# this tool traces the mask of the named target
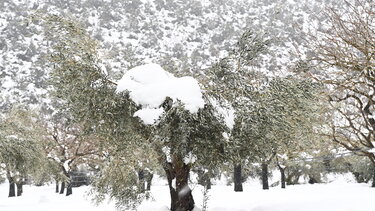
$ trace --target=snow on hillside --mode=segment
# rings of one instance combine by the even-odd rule
[[[267,191],[261,190],[261,186],[256,183],[247,183],[244,187],[244,192],[234,192],[232,186],[216,185],[209,192],[208,210],[211,211],[374,211],[373,198],[375,190],[367,184],[348,183],[345,178],[340,177],[333,183],[325,184],[303,185],[287,186],[287,189],[282,189],[275,187]],[[8,184],[5,183],[0,185],[0,211],[16,211],[20,210],[39,211],[61,211],[72,210],[108,211],[115,210],[114,203],[103,203],[96,207],[90,201],[86,194],[89,189],[88,187],[73,188],[74,194],[68,197],[54,193],[54,186],[45,186],[41,187],[25,186],[24,191],[24,197],[7,198],[7,192]],[[141,211],[161,211],[168,210],[169,200],[168,186],[160,184],[152,186],[152,196],[154,200],[150,200],[142,203],[138,210]],[[193,188],[193,193],[197,207],[201,207],[202,203],[203,193],[202,187],[198,185]]]
[[[268,34],[275,41],[265,59],[257,65],[260,69],[273,73],[284,71],[293,59],[290,53],[294,48],[292,44],[302,47],[301,39],[293,26],[304,26],[310,22],[309,17],[319,13],[324,6],[334,0],[318,0],[314,1],[302,0],[298,1],[292,0],[281,2],[265,0],[261,1],[253,0],[230,0],[226,1],[218,0],[200,1],[196,0],[176,1],[155,0],[151,1],[103,1],[95,0],[75,1],[57,0],[53,1],[41,0],[36,1],[22,0],[17,1],[9,0],[1,0],[0,5],[0,69],[0,109],[8,109],[12,103],[38,104],[42,106],[49,106],[48,97],[42,90],[48,90],[47,80],[50,69],[46,67],[45,55],[48,48],[43,40],[42,29],[39,25],[28,24],[29,16],[37,11],[71,17],[80,22],[101,45],[100,53],[103,64],[113,78],[118,79],[126,69],[149,62],[156,62],[168,70],[174,70],[183,75],[188,75],[194,72],[202,71],[233,50],[233,46],[239,36],[248,28]],[[33,84],[35,89],[28,89],[28,84]]]

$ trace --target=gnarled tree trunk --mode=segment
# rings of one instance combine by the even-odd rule
[[[171,202],[171,211],[190,211],[194,209],[195,202],[192,195],[191,190],[188,185],[188,180],[189,176],[190,168],[189,166],[185,164],[180,156],[175,156],[172,163],[169,162],[164,165],[164,169],[166,173],[168,181],[168,185],[170,190]]]
[[[236,164],[234,167],[234,178],[233,176],[234,182],[234,191],[237,192],[241,192],[243,191],[242,178],[242,168],[241,164]]]

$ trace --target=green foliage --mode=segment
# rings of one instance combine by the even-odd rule
[[[252,91],[265,82],[264,74],[254,71],[254,66],[257,62],[253,61],[258,58],[267,51],[268,47],[271,43],[271,40],[267,38],[264,34],[256,33],[251,30],[246,30],[239,39],[228,56],[221,59],[209,69],[206,75],[207,78],[203,84],[206,88],[210,96],[215,98],[220,103],[224,105],[223,101],[227,102],[237,110],[241,110],[241,106],[245,106],[250,103]]]
[[[52,70],[50,81],[54,88],[54,96],[60,99],[65,105],[62,106],[72,115],[74,121],[81,122],[90,133],[92,131],[104,133],[106,137],[110,132],[113,132],[112,128],[117,128],[116,134],[111,134],[111,139],[114,135],[117,138],[123,137],[130,132],[128,128],[132,126],[131,121],[137,121],[131,116],[134,112],[135,106],[128,98],[127,94],[120,95],[115,92],[116,84],[107,78],[109,77],[99,68],[98,43],[93,39],[89,35],[81,26],[74,21],[54,15],[43,15],[37,14],[33,17],[35,21],[42,21],[46,39],[51,43],[48,61]]]
[[[137,145],[129,144],[115,144],[117,145],[110,144],[104,147],[107,152],[102,161],[98,164],[100,171],[93,179],[93,185],[91,193],[98,204],[105,199],[107,193],[111,198],[111,199],[116,201],[116,205],[120,210],[135,209],[145,198],[149,197],[149,193],[143,191],[143,190],[140,186],[140,181],[137,174],[139,170],[143,170],[146,169],[152,172],[157,170],[160,165],[157,165],[156,161],[159,155],[157,155],[152,146],[147,141],[142,139],[142,137],[138,136],[135,141],[137,141]]]
[[[112,198],[116,198],[119,206],[134,207],[138,204],[142,197],[133,187],[137,187],[137,179],[134,173],[138,163],[134,160],[141,158],[134,152],[148,152],[140,147],[139,143],[146,143],[149,134],[148,129],[139,123],[138,119],[133,117],[136,107],[129,97],[127,93],[119,94],[115,91],[116,86],[98,66],[99,62],[97,44],[80,25],[74,21],[53,15],[35,15],[36,19],[43,22],[46,39],[51,43],[50,56],[48,60],[52,70],[51,77],[51,83],[54,88],[54,95],[61,103],[62,111],[67,112],[67,117],[71,119],[73,124],[79,124],[83,136],[94,136],[101,141],[96,146],[98,151],[102,151],[106,155],[103,159],[104,165],[99,164],[100,170],[100,176],[94,182],[94,190],[98,191],[96,199],[100,201],[105,194],[109,193]],[[145,161],[138,161],[144,164]]]
[[[352,155],[347,155],[349,156],[345,156],[341,159],[340,160],[333,163],[334,167],[335,167],[342,172],[348,172],[352,173],[355,179],[358,183],[367,183],[371,180],[373,179],[374,169],[373,163],[366,157],[362,156]]]
[[[242,67],[250,65],[254,65],[253,61],[260,55],[265,53],[268,49],[269,45],[271,44],[271,40],[267,38],[267,34],[256,33],[252,30],[247,29],[241,36],[238,41],[236,45],[236,47],[233,51],[233,53],[238,62],[238,64],[237,65]]]
[[[37,117],[34,112],[26,109],[19,106],[20,107],[15,107],[8,113],[5,116],[0,123],[0,163],[4,164],[4,170],[13,177],[15,176],[19,179],[28,176],[37,176],[41,171],[41,167],[46,163],[46,157],[43,153],[42,142],[44,131]]]
[[[180,102],[175,102],[173,106],[166,109],[166,114],[162,117],[155,130],[156,137],[160,138],[160,148],[167,147],[170,151],[170,155],[179,155],[183,157],[189,156],[189,153],[196,157],[196,165],[211,165],[214,163],[219,164],[225,157],[224,150],[226,143],[223,137],[222,133],[226,130],[219,118],[218,118],[212,105],[206,104],[203,109],[199,109],[197,113],[191,113],[183,108]],[[166,101],[171,101],[171,99],[167,99]]]
[[[113,157],[109,162],[105,162],[103,167],[98,175],[94,179],[93,187],[91,193],[94,197],[96,203],[100,203],[104,201],[108,194],[112,200],[116,200],[116,206],[121,210],[135,209],[144,199],[149,194],[144,192],[139,188],[138,183],[138,178],[137,173],[132,163],[125,157]]]
[[[252,104],[246,107],[246,110],[241,110],[236,113],[235,125],[232,134],[233,143],[235,143],[234,150],[239,158],[246,158],[250,157],[260,162],[269,162],[277,154],[287,154],[291,157],[291,153],[299,153],[302,148],[308,147],[308,142],[304,139],[310,139],[314,131],[315,118],[318,111],[317,100],[317,92],[319,87],[310,80],[302,80],[294,78],[274,78],[262,89],[254,92],[251,96]]]
[[[360,157],[356,156],[349,161],[349,170],[354,176],[357,182],[361,183],[365,182],[366,183],[373,179],[374,173],[374,165],[364,157]]]

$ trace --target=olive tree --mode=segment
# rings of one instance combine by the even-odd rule
[[[253,99],[254,91],[263,85],[267,81],[263,73],[254,70],[260,61],[260,56],[266,52],[271,42],[266,33],[257,33],[247,29],[240,37],[227,57],[221,59],[209,69],[208,69],[203,78],[205,89],[210,93],[211,99],[214,103],[223,107],[222,112],[226,118],[226,123],[231,130],[228,136],[230,143],[228,147],[227,153],[231,155],[231,159],[234,169],[234,191],[242,191],[242,167],[243,163],[251,158],[250,153],[252,149],[248,139],[241,137],[243,120],[247,115],[248,110],[253,104]]]
[[[187,211],[193,209],[195,204],[188,183],[190,169],[194,163],[218,162],[224,158],[225,140],[222,135],[225,129],[213,106],[207,101],[195,112],[191,112],[185,109],[183,104],[177,99],[166,98],[160,107],[164,111],[157,124],[149,125],[144,124],[139,118],[134,116],[135,112],[141,107],[132,100],[128,92],[116,92],[116,83],[111,80],[99,66],[100,61],[97,54],[98,43],[91,38],[84,29],[74,22],[57,16],[39,15],[35,17],[45,23],[45,34],[48,40],[52,43],[51,47],[50,58],[52,82],[55,88],[55,95],[64,100],[66,106],[78,122],[83,122],[87,133],[96,134],[112,144],[116,150],[132,149],[138,146],[138,150],[144,150],[139,147],[151,147],[157,154],[157,162],[164,169],[167,176],[171,198],[171,210]],[[137,178],[135,168],[125,155],[120,159],[115,159],[114,166],[124,164],[125,168],[121,168],[116,171],[107,171],[107,173],[118,173],[123,169],[133,169],[120,177],[116,177],[116,183],[112,182],[109,189],[113,198],[117,199],[120,205],[129,205],[134,208],[142,199],[142,189],[136,184]],[[128,185],[122,192],[111,192],[118,184],[123,182]],[[187,162],[185,158],[195,157],[197,162]],[[131,151],[128,155],[134,155]]]
[[[40,169],[46,161],[46,156],[42,153],[43,149],[41,140],[45,134],[37,117],[33,111],[29,111],[21,107],[14,107],[10,112],[6,114],[4,118],[0,120],[0,158],[1,168],[4,168],[9,184],[9,197],[13,197],[16,195],[15,190],[15,186],[17,186],[17,196],[21,195],[23,191],[22,186],[26,177],[39,174],[42,170]]]

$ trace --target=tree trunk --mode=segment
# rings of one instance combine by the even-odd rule
[[[211,176],[212,174],[210,170],[209,169],[206,173],[204,169],[199,169],[197,170],[198,176],[198,184],[199,184],[203,186],[207,189],[211,189]]]
[[[170,190],[171,202],[171,211],[190,211],[194,209],[195,202],[192,195],[191,190],[188,185],[188,181],[190,169],[190,167],[184,163],[181,157],[176,156],[171,163],[167,163],[163,166],[166,173],[168,181],[168,185]]]
[[[281,179],[281,188],[285,189],[286,187],[286,182],[285,169],[281,168],[280,167]]]
[[[374,167],[373,173],[373,177],[372,186],[370,187],[375,187],[375,169]]]
[[[23,182],[21,181],[17,183],[16,182],[17,190],[17,196],[21,196],[23,192]]]
[[[263,189],[265,190],[269,189],[268,178],[268,164],[266,163],[262,163],[262,181]]]
[[[8,178],[9,182],[9,193],[8,197],[13,197],[17,196],[15,194],[15,183],[13,178],[11,177]]]
[[[308,183],[311,184],[319,183],[319,182],[314,176],[310,175],[309,174],[309,179]]]
[[[357,183],[364,183],[365,181],[364,177],[362,176],[364,175],[358,172],[352,172],[352,174],[353,174],[355,178]]]
[[[330,162],[331,159],[328,157],[324,157],[326,158],[323,158],[323,164],[325,168],[328,173],[332,172],[331,160]]]
[[[285,189],[286,187],[286,181],[285,170],[285,166],[284,168],[278,163],[277,165],[281,174],[281,188]]]
[[[234,191],[237,192],[241,192],[243,191],[242,180],[242,168],[241,164],[236,164],[234,167]]]
[[[72,182],[70,181],[66,183],[68,184],[67,185],[66,196],[72,195]]]
[[[164,167],[164,169],[166,173],[168,184],[170,192],[171,202],[171,209],[172,211],[176,209],[176,202],[178,199],[176,191],[173,184],[172,185],[174,178],[175,180],[175,174],[171,163],[166,163]]]
[[[56,179],[56,187],[55,192],[58,193],[59,193],[59,183]]]
[[[9,192],[8,197],[15,197],[15,183],[14,179],[11,175],[11,173],[7,168],[6,172],[6,176],[9,182]]]
[[[211,189],[211,185],[212,185],[210,177],[208,175],[206,183],[206,187],[209,191]],[[241,186],[242,188],[242,183]]]
[[[139,182],[138,186],[141,193],[144,193],[145,191],[145,174],[144,169],[143,171],[142,169],[138,171],[138,178]]]
[[[300,176],[300,172],[294,169],[288,168],[286,176],[286,184],[289,185],[293,185],[298,184],[299,179],[301,175]]]
[[[150,172],[149,171],[147,178],[146,177],[147,181],[147,189],[146,187],[147,191],[150,191],[153,177],[153,174]]]
[[[66,190],[66,196],[72,195],[72,181],[73,183],[72,179],[73,179],[71,175],[72,174],[64,170],[64,174],[68,179],[67,183],[66,181],[66,187],[67,185]]]
[[[65,184],[64,180],[61,184],[60,194],[63,194],[65,190]]]

